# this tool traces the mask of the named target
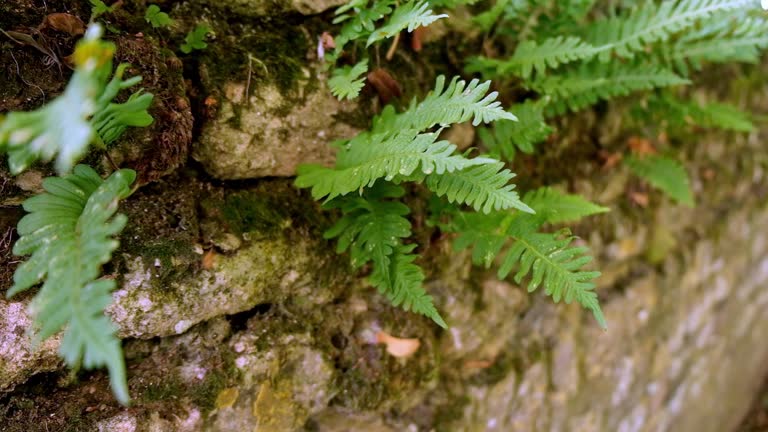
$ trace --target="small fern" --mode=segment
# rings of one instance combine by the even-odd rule
[[[690,82],[668,70],[654,66],[644,65],[618,64],[608,68],[601,67],[593,63],[585,66],[573,73],[561,76],[551,76],[539,79],[531,83],[531,87],[540,93],[548,96],[552,99],[546,110],[549,115],[560,114],[568,110],[577,111],[593,104],[602,99],[607,99],[627,95],[634,91],[686,84]]]
[[[625,163],[633,173],[646,180],[651,184],[663,191],[672,198],[681,203],[693,207],[694,201],[687,173],[680,163],[672,159],[662,156],[649,156],[644,158],[632,157],[625,159]]]
[[[543,141],[551,134],[553,129],[545,123],[543,103],[529,101],[521,104],[514,105],[509,109],[515,113],[518,119],[517,121],[501,120],[494,123],[491,128],[478,128],[477,132],[482,142],[492,156],[502,158],[508,161],[513,161],[518,151],[527,154],[533,154],[535,145]]]
[[[488,267],[501,255],[501,264],[498,270],[498,278],[506,278],[516,267],[515,282],[520,283],[531,273],[531,277],[527,287],[530,293],[543,284],[546,294],[551,296],[556,303],[563,299],[567,304],[575,300],[591,311],[599,324],[605,328],[606,322],[599,305],[592,280],[600,276],[599,272],[581,270],[592,258],[585,255],[586,248],[570,246],[574,237],[563,231],[554,234],[537,232],[540,226],[548,222],[553,223],[578,220],[583,217],[608,211],[579,197],[565,195],[550,189],[543,189],[526,196],[526,203],[538,211],[536,215],[496,212],[487,214],[454,212],[453,223],[444,226],[447,230],[459,233],[454,242],[454,249],[459,250],[471,248],[473,262]]]
[[[44,179],[43,186],[46,192],[26,200],[23,205],[28,214],[18,224],[19,240],[14,244],[13,253],[32,256],[18,267],[14,275],[14,284],[8,292],[9,297],[26,290],[44,280],[42,287],[30,306],[39,331],[35,336],[36,344],[64,329],[60,352],[69,366],[76,367],[81,364],[87,368],[105,366],[109,369],[111,385],[117,399],[125,405],[129,399],[120,341],[115,334],[116,329],[104,312],[104,308],[112,302],[111,292],[116,285],[113,279],[99,279],[101,266],[107,262],[118,243],[113,237],[121,231],[127,220],[123,215],[114,216],[119,200],[128,196],[136,174],[130,170],[118,170],[104,182],[92,168],[78,164],[71,175],[61,178],[56,177]]]
[[[410,234],[410,223],[405,217],[409,212],[406,206],[393,200],[403,195],[403,188],[386,183],[423,182],[439,196],[445,196],[452,202],[468,205],[481,212],[514,208],[526,212],[533,212],[519,197],[510,181],[515,176],[495,159],[483,157],[470,158],[456,153],[456,146],[447,141],[437,141],[439,132],[424,132],[438,125],[442,127],[471,120],[475,125],[500,119],[513,120],[514,116],[504,111],[496,100],[496,92],[487,93],[491,83],[466,82],[455,79],[445,88],[445,77],[437,78],[434,91],[420,103],[414,100],[405,112],[398,114],[389,106],[375,120],[371,131],[364,132],[339,146],[335,168],[329,168],[317,165],[302,165],[295,183],[298,187],[310,188],[314,199],[326,199],[326,206],[341,209],[344,216],[325,234],[329,238],[338,238],[337,251],[342,252],[349,250],[354,268],[373,261],[373,272],[369,280],[395,304],[430,317],[442,327],[445,323],[420,285],[425,275],[414,262],[417,257],[411,253],[415,246],[402,243]]]
[[[595,47],[601,62],[608,62],[613,54],[626,58],[633,58],[637,52],[643,52],[649,44],[668,41],[673,35],[694,27],[697,23],[714,15],[746,8],[756,5],[754,0],[668,0],[660,3],[648,2],[624,15],[598,21],[588,29],[586,40]]]
[[[351,100],[358,96],[364,85],[365,78],[364,74],[368,71],[368,61],[365,59],[351,67],[347,66],[333,70],[333,76],[329,79],[328,84],[332,94],[340,100],[346,99]]]
[[[118,138],[128,126],[145,126],[152,122],[152,118],[146,111],[153,98],[152,94],[137,92],[123,104],[111,103],[119,91],[137,84],[142,78],[134,77],[123,81],[122,76],[128,65],[120,65],[112,79],[107,83],[112,67],[112,59],[115,49],[114,44],[99,40],[103,29],[98,25],[92,25],[82,40],[78,42],[74,53],[75,71],[63,94],[50,103],[39,109],[31,112],[11,112],[0,122],[0,152],[7,152],[10,171],[14,174],[20,173],[37,160],[47,161],[56,157],[56,171],[61,174],[69,172],[74,164],[85,154],[90,143],[100,137],[104,143],[109,143]]]
[[[386,24],[372,32],[367,41],[367,47],[383,39],[391,37],[406,29],[411,33],[415,28],[427,26],[436,21],[447,16],[446,14],[435,15],[430,8],[429,2],[425,1],[412,1],[397,7],[389,18]]]

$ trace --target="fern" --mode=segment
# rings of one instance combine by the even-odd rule
[[[485,77],[495,77],[513,74],[527,80],[533,75],[534,70],[540,76],[545,74],[548,67],[553,69],[563,64],[592,57],[595,52],[595,48],[578,37],[559,37],[545,39],[541,44],[530,40],[520,43],[512,57],[505,61],[494,61],[490,59],[484,62],[482,58],[475,60],[469,64],[468,71],[483,71]]]
[[[732,22],[719,19],[705,25],[703,29],[680,39],[670,46],[661,47],[661,56],[668,64],[673,65],[682,75],[688,75],[690,67],[699,70],[704,62],[714,62],[718,63],[737,62],[756,63],[759,58],[761,49],[768,47],[768,22],[764,19],[746,17]]]
[[[568,110],[577,111],[593,104],[602,99],[608,99],[629,94],[634,91],[677,85],[688,84],[688,80],[681,77],[668,70],[659,67],[647,65],[625,65],[619,64],[606,68],[593,63],[582,67],[577,71],[571,74],[560,76],[552,76],[539,79],[532,83],[531,87],[540,93],[550,97],[551,101],[546,110],[547,114],[560,114]]]
[[[478,211],[488,213],[494,210],[502,210],[514,208],[526,212],[533,213],[532,209],[520,200],[518,194],[513,191],[515,185],[508,183],[515,175],[505,168],[502,162],[489,163],[491,164],[478,165],[465,169],[444,173],[440,175],[428,175],[426,185],[439,196],[446,196],[449,202],[466,204],[471,206]]]
[[[750,115],[731,105],[719,103],[701,104],[691,101],[680,100],[669,95],[653,97],[647,102],[647,107],[643,109],[644,113],[649,111],[654,114],[654,118],[658,118],[669,125],[675,127],[694,125],[707,128],[716,128],[740,132],[752,132],[754,128]]]
[[[365,78],[364,74],[368,71],[368,61],[365,59],[352,66],[346,66],[342,68],[338,68],[333,71],[333,76],[329,79],[328,83],[332,93],[336,97],[340,100],[346,99],[351,100],[357,97],[364,85]]]
[[[650,2],[632,10],[629,14],[596,22],[588,30],[586,40],[595,47],[601,62],[608,62],[613,54],[627,58],[633,58],[637,52],[644,51],[649,44],[668,41],[673,35],[694,27],[697,23],[714,15],[755,6],[755,0],[667,0],[658,4]]]
[[[544,187],[528,193],[524,196],[524,202],[536,211],[537,216],[547,223],[553,223],[576,222],[587,216],[608,212],[608,208],[597,205],[590,202],[580,195],[565,194],[555,189]]]
[[[481,82],[475,78],[468,83],[455,76],[445,88],[445,77],[441,75],[436,79],[435,88],[423,101],[419,102],[414,98],[409,107],[405,112],[394,117],[385,126],[394,130],[407,129],[425,130],[438,124],[442,126],[465,122],[472,119],[473,126],[504,119],[509,120],[518,120],[513,114],[504,110],[496,99],[498,95],[496,91],[489,93],[491,81]]]
[[[44,280],[43,286],[33,301],[31,306],[39,331],[35,337],[36,344],[64,329],[60,351],[68,365],[90,368],[106,365],[110,372],[110,380],[116,398],[125,405],[129,399],[120,341],[115,335],[115,327],[104,313],[104,308],[113,301],[110,294],[116,283],[110,279],[98,279],[101,266],[108,261],[118,242],[112,238],[121,231],[127,220],[123,215],[114,216],[119,200],[128,196],[136,174],[130,170],[118,170],[104,182],[89,166],[77,165],[72,174],[62,178],[46,178],[42,184],[46,192],[26,200],[23,205],[28,214],[18,224],[19,239],[14,246],[14,254],[32,256],[18,267],[14,275],[14,284],[8,293],[9,297],[30,288]]]
[[[436,21],[447,16],[446,14],[434,15],[427,1],[413,1],[404,4],[396,8],[385,25],[372,32],[367,41],[367,47],[383,39],[391,37],[406,29],[411,33],[415,28],[427,26]]]
[[[544,122],[544,103],[530,102],[514,105],[509,109],[516,114],[518,121],[502,120],[495,122],[491,128],[477,128],[478,135],[492,156],[500,157],[508,161],[513,161],[518,150],[526,154],[533,154],[534,146],[547,138],[553,129]]]
[[[675,200],[681,203],[692,207],[694,203],[693,195],[690,188],[688,176],[685,170],[680,163],[672,159],[661,156],[650,156],[643,158],[632,157],[625,160],[625,162],[632,172],[644,179],[654,186],[660,189]]]
[[[382,271],[386,274],[390,257],[401,240],[411,235],[411,225],[408,219],[403,216],[409,215],[410,209],[399,201],[385,201],[386,198],[398,198],[404,195],[404,191],[401,187],[379,182],[375,187],[370,189],[365,197],[341,197],[326,204],[326,208],[337,208],[342,210],[345,215],[323,234],[327,239],[338,238],[337,249],[339,253],[350,250],[352,267],[358,268],[373,260],[377,266],[383,266]]]
[[[13,174],[18,174],[37,160],[49,160],[56,156],[56,170],[61,174],[69,172],[76,161],[86,153],[89,144],[101,134],[101,140],[107,143],[114,141],[129,126],[145,126],[152,122],[152,118],[146,111],[152,100],[152,94],[137,92],[126,103],[116,104],[111,102],[120,90],[133,86],[141,80],[138,76],[123,81],[122,77],[127,65],[119,65],[113,79],[107,82],[112,66],[112,59],[115,49],[114,44],[99,40],[103,29],[98,25],[92,25],[82,40],[78,42],[73,56],[76,69],[63,94],[47,105],[33,112],[11,112],[0,124],[0,152],[7,152],[9,168]]]
[[[400,306],[407,311],[412,311],[427,316],[443,328],[447,328],[447,325],[435,307],[432,298],[422,289],[422,283],[425,278],[421,267],[413,263],[418,256],[411,254],[416,245],[401,245],[395,251],[390,262],[389,268],[385,271],[382,267],[376,267],[370,278],[372,285],[376,286],[395,306]],[[391,278],[388,279],[384,274],[389,274]]]

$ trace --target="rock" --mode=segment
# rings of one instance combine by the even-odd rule
[[[55,337],[48,340],[35,349],[31,346],[31,339],[28,333],[33,323],[26,310],[28,302],[16,301],[8,301],[0,298],[0,394],[13,390],[16,385],[25,381],[30,377],[38,373],[52,371],[61,367],[61,362],[57,356],[57,349],[60,342],[59,337]]]
[[[346,0],[225,0],[219,1],[213,0],[195,0],[202,4],[225,9],[232,13],[244,16],[264,16],[270,14],[276,13],[297,12],[304,15],[310,15],[317,14],[346,3]]]
[[[356,130],[334,118],[344,110],[350,110],[353,104],[339,102],[324,86],[315,90],[298,90],[308,93],[298,100],[289,97],[274,85],[267,85],[252,89],[254,93],[249,97],[245,96],[247,84],[241,81],[224,83],[223,97],[218,116],[204,127],[199,141],[194,148],[193,157],[202,163],[208,173],[220,179],[240,179],[273,176],[294,176],[298,164],[307,163],[333,164],[335,152],[330,144],[335,140],[354,136]]]

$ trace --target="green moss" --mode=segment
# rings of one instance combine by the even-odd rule
[[[194,386],[184,393],[191,396],[193,403],[202,409],[205,413],[212,411],[215,407],[216,399],[221,391],[227,387],[232,382],[227,373],[222,370],[213,370],[208,372],[201,384]]]

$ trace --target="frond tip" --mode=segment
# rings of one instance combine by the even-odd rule
[[[69,366],[82,365],[87,368],[105,366],[109,369],[112,388],[117,399],[126,405],[129,398],[120,341],[115,334],[116,328],[104,313],[104,308],[111,303],[115,282],[110,279],[99,279],[101,268],[109,259],[119,243],[114,238],[125,226],[127,219],[124,215],[115,215],[119,200],[128,196],[136,175],[134,171],[125,169],[117,171],[104,181],[94,170],[84,165],[76,165],[74,173],[62,178],[54,177],[43,180],[44,193],[25,200],[23,206],[28,213],[18,224],[19,239],[14,246],[13,252],[17,255],[31,255],[29,259],[18,267],[14,275],[14,284],[8,293],[9,297],[44,281],[42,287],[30,305],[38,331],[34,339],[38,343],[64,329],[60,352]]]

